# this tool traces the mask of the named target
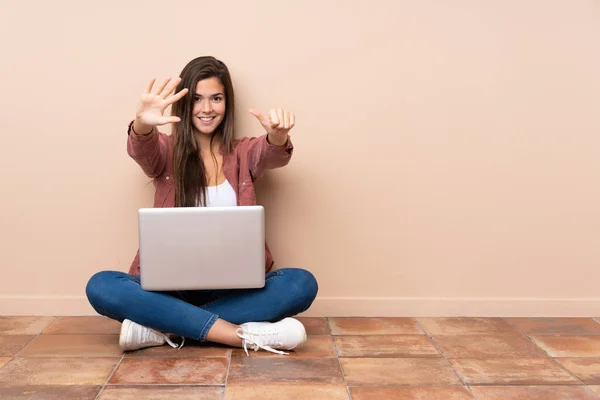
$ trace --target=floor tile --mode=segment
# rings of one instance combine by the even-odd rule
[[[332,336],[309,336],[307,342],[299,348],[289,352],[289,354],[285,357],[294,358],[335,358],[336,355]],[[262,350],[256,351],[248,349],[249,357],[274,358],[281,358],[281,355]],[[233,356],[238,357],[247,357],[243,349],[235,349],[233,352]]]
[[[346,387],[342,385],[299,385],[261,386],[236,386],[228,385],[226,389],[225,400],[278,400],[283,399],[306,400],[348,400],[349,398]]]
[[[97,400],[136,400],[140,399],[149,400],[160,400],[164,399],[175,400],[208,400],[221,399],[224,391],[224,387],[208,386],[180,386],[154,385],[144,386],[141,385],[137,386],[106,386]]]
[[[110,385],[115,384],[186,384],[211,385],[220,385],[224,384],[227,371],[228,360],[224,358],[124,358],[115,371],[109,382]]]
[[[26,346],[30,342],[36,337],[32,335],[23,336],[19,335],[8,335],[6,336],[0,336],[0,357],[10,357],[14,356]]]
[[[54,317],[45,317],[23,316],[0,316],[0,335],[37,335],[48,325],[56,318]]]
[[[324,359],[313,359],[291,358],[284,356],[280,356],[276,358],[242,357],[232,357],[228,381],[228,385],[255,385],[261,383],[269,385],[285,383],[302,384],[323,384],[340,385],[344,382],[341,373],[338,360],[334,358]]]
[[[461,385],[460,381],[446,360],[442,359],[412,358],[341,358],[340,360],[348,385],[376,386],[385,385],[439,385],[444,386]]]
[[[106,380],[118,362],[118,358],[18,358],[11,361],[0,370],[0,387],[7,385],[102,385]]]
[[[596,385],[592,386],[589,386],[589,388],[595,392],[596,392],[597,395],[600,395],[600,385]]]
[[[600,325],[590,318],[507,318],[506,320],[514,326],[520,331],[528,335],[562,334],[567,335],[600,335]]]
[[[117,335],[40,335],[31,342],[19,355],[19,357],[120,357],[123,351],[119,348]]]
[[[205,344],[200,345],[196,344],[188,344],[186,339],[185,346],[177,350],[168,345],[153,347],[127,352],[125,356],[128,358],[151,357],[183,358],[204,357],[221,357],[226,358],[230,357],[232,350],[231,348],[223,346],[213,346]]]
[[[555,360],[576,376],[586,384],[596,385],[600,385],[600,358],[556,358]]]
[[[88,386],[80,385],[66,386],[6,386],[0,387],[0,398],[5,399],[49,400],[94,400],[101,389],[101,385],[95,386]]]
[[[75,316],[73,317],[59,317],[48,326],[41,334],[120,334],[121,323],[103,316]]]
[[[12,357],[0,357],[0,368],[1,368],[11,360],[12,360]]]
[[[410,318],[372,318],[350,317],[338,317],[334,318],[327,318],[333,335],[390,335],[413,334],[424,334],[414,319]]]
[[[449,358],[529,358],[544,357],[548,356],[530,341],[519,333],[514,334],[486,335],[433,336],[434,340],[442,352]]]
[[[334,336],[335,344],[340,357],[443,357],[433,343],[426,335],[377,335],[371,336],[360,335],[356,336]]]
[[[317,317],[299,317],[298,320],[303,323],[304,326],[308,335],[329,335],[330,333],[329,328],[327,322],[325,318]]]
[[[454,359],[450,360],[454,368],[457,372],[468,385],[508,385],[512,384],[529,385],[560,384],[574,385],[580,384],[578,380],[571,375],[557,364],[551,358],[540,358],[536,359]]]
[[[480,386],[471,386],[471,390],[478,400],[596,400],[597,398],[592,391],[584,386]]]
[[[460,318],[417,318],[417,321],[426,332],[431,335],[467,335],[514,333],[516,330],[501,318]]]
[[[546,335],[548,336],[532,336],[531,338],[537,345],[548,353],[551,357],[600,357],[600,336],[591,336],[593,335],[584,336]]]
[[[474,398],[465,387],[396,387],[392,388],[378,387],[352,387],[350,389],[353,400],[424,400],[470,400]]]

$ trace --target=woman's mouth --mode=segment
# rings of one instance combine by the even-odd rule
[[[210,117],[199,117],[200,121],[204,124],[211,124],[212,122],[216,117],[214,116]]]

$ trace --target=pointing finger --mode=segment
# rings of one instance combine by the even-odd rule
[[[262,116],[261,112],[257,110],[253,109],[249,109],[249,112],[257,118],[260,119]]]
[[[261,124],[268,123],[268,119],[259,111],[254,109],[250,109],[249,112],[257,118]]]

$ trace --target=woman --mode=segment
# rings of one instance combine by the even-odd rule
[[[265,170],[281,167],[289,163],[294,148],[288,133],[295,123],[295,114],[281,109],[271,110],[268,117],[255,110],[249,110],[265,128],[265,134],[257,138],[234,139],[234,92],[228,68],[220,61],[212,57],[198,57],[186,65],[178,79],[165,79],[153,92],[155,81],[151,81],[142,97],[135,119],[129,124],[127,149],[129,154],[156,184],[154,207],[233,206],[256,205],[254,181],[262,176]],[[288,268],[271,271],[274,261],[266,244],[266,286],[262,289],[161,292],[143,291],[140,286],[139,250],[128,272],[103,271],[94,275],[87,284],[86,293],[91,304],[98,313],[123,322],[119,342],[122,349],[128,351],[167,343],[176,348],[167,333],[199,340],[219,343],[237,347],[263,349],[281,354],[300,346],[306,341],[306,330],[298,320],[291,317],[308,309],[316,297],[318,286],[313,274],[303,269]],[[167,135],[158,131],[157,126],[173,124],[172,135]],[[172,105],[171,117],[163,115],[168,105]]]

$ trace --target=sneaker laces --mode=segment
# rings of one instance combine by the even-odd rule
[[[242,339],[242,344],[246,354],[249,356],[248,349],[249,344],[254,351],[261,349],[281,355],[288,355],[289,353],[277,350],[272,347],[273,345],[278,346],[282,345],[281,340],[279,337],[280,331],[274,328],[265,328],[258,332],[251,333],[249,332],[245,332],[242,328],[238,328],[236,332],[238,336]]]
[[[170,339],[167,335],[163,335],[165,336],[165,341],[172,347],[177,349],[178,350],[182,348],[185,342],[185,337],[181,336],[181,338],[182,340],[180,345],[178,345],[172,341]]]
[[[143,343],[149,342],[152,343],[157,340],[161,340],[163,339],[172,347],[178,349],[178,350],[182,348],[185,342],[185,337],[181,336],[182,340],[181,344],[179,346],[171,340],[168,335],[149,328],[148,327],[147,335],[142,342]]]

